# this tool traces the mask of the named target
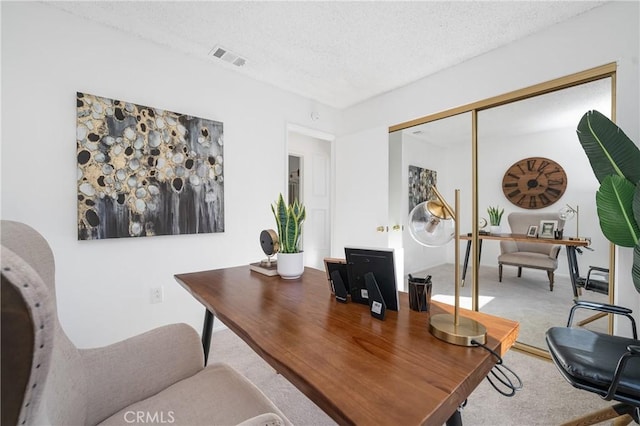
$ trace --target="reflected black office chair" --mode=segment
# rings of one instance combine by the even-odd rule
[[[613,305],[582,301],[576,301],[570,312],[567,327],[553,327],[546,332],[546,341],[553,361],[564,378],[576,388],[598,394],[605,400],[618,402],[607,409],[585,416],[568,424],[590,425],[621,416],[628,415],[623,424],[627,424],[633,421],[640,424],[640,342],[637,336],[637,328],[630,309]],[[619,337],[571,326],[576,309],[587,309],[624,316],[631,320],[633,338]]]
[[[586,277],[581,277],[577,260],[578,259],[574,255],[573,263],[570,258],[569,265],[573,288],[574,297],[578,298],[583,289],[588,290],[607,295],[609,286],[609,269],[596,266],[589,266],[588,272]],[[575,253],[581,255],[583,249],[585,249],[593,251],[593,249],[587,246],[588,247],[575,247]]]
[[[590,266],[588,272],[587,276],[584,282],[580,282],[584,290],[592,291],[603,294],[608,295],[609,283],[609,269],[595,266]]]
[[[577,259],[574,255],[573,263],[570,256],[569,266],[571,278],[571,282],[573,287],[574,299],[578,299],[582,295],[583,291],[592,291],[600,294],[609,295],[609,269],[596,266],[589,266],[588,272],[586,278],[580,275]],[[606,313],[600,312],[577,323],[578,326],[583,326],[607,315]],[[575,247],[576,254],[582,254],[582,248]],[[594,251],[589,246],[583,248]]]

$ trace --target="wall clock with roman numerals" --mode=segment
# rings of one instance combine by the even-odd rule
[[[509,167],[503,177],[502,186],[504,194],[508,200],[518,207],[529,209],[540,209],[551,205],[560,199],[566,190],[567,182],[566,173],[560,165],[554,161],[544,157],[531,157],[520,160]]]

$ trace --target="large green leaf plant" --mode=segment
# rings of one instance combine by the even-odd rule
[[[302,224],[306,217],[306,211],[304,206],[296,199],[292,204],[286,205],[282,194],[280,194],[275,205],[271,205],[272,211],[276,220],[280,246],[279,253],[300,253],[299,244],[302,231]]]
[[[596,204],[601,229],[607,239],[617,245],[634,249],[632,272],[632,279],[637,291],[640,292],[640,215],[640,150],[615,123],[599,112],[594,110],[584,114],[577,127],[577,135],[590,163],[596,177],[601,184],[596,194]]]

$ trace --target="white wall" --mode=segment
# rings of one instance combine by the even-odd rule
[[[636,2],[611,2],[567,21],[553,26],[536,34],[475,58],[409,85],[362,103],[346,110],[340,134],[356,133],[379,126],[389,126],[563,76],[611,62],[617,62],[617,122],[632,140],[640,145],[640,105],[639,67],[640,38],[639,27],[640,5]],[[618,266],[617,299],[634,310],[640,320],[640,297],[633,287],[629,273],[632,262],[631,249],[618,249]],[[379,139],[372,140],[372,144],[388,143]],[[338,198],[348,198],[346,194],[337,194]],[[379,150],[375,145],[370,150]],[[347,189],[339,187],[338,191]]]
[[[333,134],[336,111],[219,67],[206,60],[200,60],[81,19],[44,4],[32,2],[2,2],[2,218],[26,222],[37,229],[48,239],[56,255],[59,314],[63,326],[73,341],[82,347],[106,344],[167,323],[186,322],[201,330],[203,309],[173,278],[173,274],[249,263],[264,257],[258,243],[259,231],[274,226],[270,205],[285,188],[286,152],[286,123],[295,123]],[[224,122],[225,233],[216,234],[169,236],[77,242],[76,210],[75,101],[76,90]],[[164,286],[165,303],[149,304],[150,287]],[[310,111],[319,111],[320,120],[311,122]]]
[[[335,145],[335,205],[333,225],[332,255],[336,257],[344,257],[344,246],[381,247],[389,247],[389,234],[385,232],[378,232],[377,228],[389,226],[389,171],[388,128],[379,124],[363,131],[337,137]]]

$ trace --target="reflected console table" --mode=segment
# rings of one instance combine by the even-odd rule
[[[340,424],[439,425],[460,421],[458,408],[485,377],[497,361],[483,348],[456,346],[440,341],[428,332],[429,313],[410,310],[407,293],[400,293],[400,311],[388,311],[384,322],[370,316],[368,306],[354,303],[338,303],[330,292],[325,271],[306,268],[302,277],[296,280],[284,280],[277,276],[270,277],[251,271],[248,266],[175,275],[176,280],[206,307],[203,335],[204,350],[208,352],[214,315],[249,345],[253,350],[329,415]],[[488,329],[487,346],[502,355],[513,345],[517,338],[519,327],[517,322],[482,313],[461,309],[461,314],[480,322]],[[436,314],[453,311],[453,306],[432,302],[431,313]]]
[[[574,297],[578,297],[578,282],[580,278],[576,253],[578,247],[585,247],[589,245],[591,241],[585,240],[557,239],[536,238],[530,237],[523,234],[498,234],[478,235],[479,242],[478,251],[478,258],[481,254],[482,244],[483,240],[511,241],[518,242],[536,243],[554,245],[560,245],[565,246],[566,250],[570,276]],[[464,285],[470,254],[472,241],[471,236],[468,234],[460,237],[461,240],[467,240],[466,250],[462,274],[462,285]]]

